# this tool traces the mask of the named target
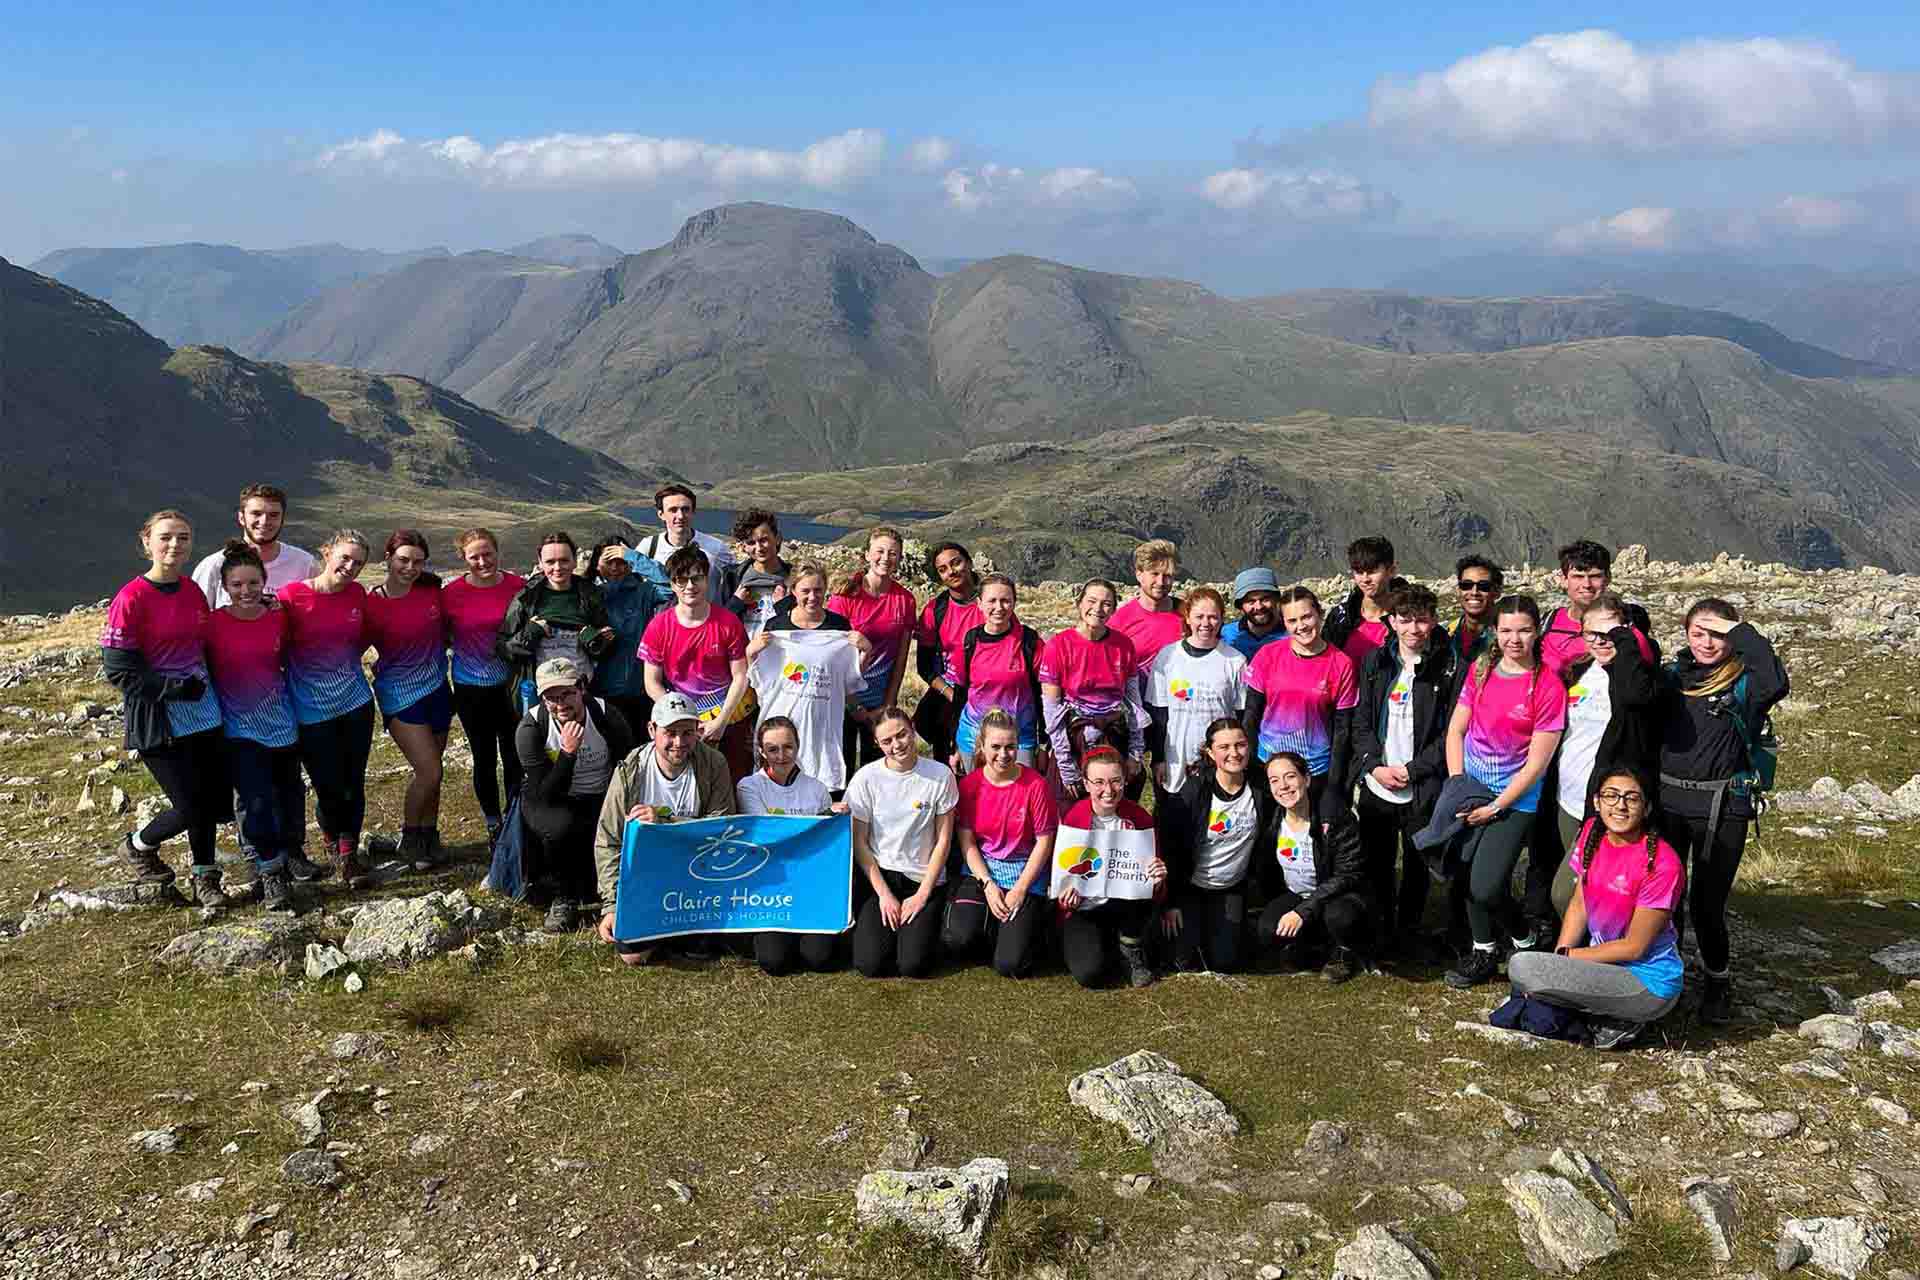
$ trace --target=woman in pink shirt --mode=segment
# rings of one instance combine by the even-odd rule
[[[864,571],[849,577],[827,601],[828,608],[845,616],[854,631],[865,636],[872,646],[861,665],[867,687],[848,708],[845,752],[849,770],[881,758],[873,732],[881,711],[897,702],[906,667],[906,654],[916,626],[916,603],[913,594],[894,580],[902,560],[903,536],[890,526],[875,526],[867,534]]]
[[[944,936],[945,947],[956,956],[967,956],[983,939],[991,946],[993,967],[1002,977],[1028,977],[1040,952],[1041,941],[1051,915],[1049,867],[1058,817],[1049,785],[1039,773],[1019,762],[1019,727],[1004,711],[992,710],[982,720],[977,767],[960,780],[955,829],[966,870],[950,892]]]
[[[1123,752],[1128,780],[1142,774],[1147,716],[1142,698],[1137,656],[1131,640],[1108,626],[1118,604],[1118,591],[1110,581],[1094,578],[1082,586],[1077,602],[1079,621],[1075,627],[1053,635],[1041,653],[1039,676],[1044,727],[1050,739],[1057,790],[1063,807],[1085,797],[1079,764],[1088,749],[1103,742]]]
[[[497,634],[509,607],[525,586],[523,577],[500,569],[497,537],[487,528],[473,528],[460,535],[458,546],[468,571],[442,587],[442,602],[449,628],[454,706],[473,755],[473,786],[487,826],[490,844],[497,839],[502,820],[502,779],[509,799],[520,791],[523,775],[514,742],[519,715],[513,704],[510,661],[496,649]]]
[[[402,529],[391,534],[385,546],[386,579],[370,593],[368,604],[368,640],[377,653],[373,685],[388,730],[413,772],[404,797],[400,858],[418,870],[430,870],[442,859],[438,824],[444,755],[454,711],[447,675],[447,625],[439,577],[426,569],[430,553],[425,537],[418,530]]]

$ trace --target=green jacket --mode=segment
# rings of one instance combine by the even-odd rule
[[[556,592],[543,577],[536,576],[528,581],[507,609],[496,635],[496,654],[512,665],[515,682],[531,678],[543,633],[531,620],[536,616],[542,617],[555,629],[579,629],[579,649],[589,658],[596,659],[608,652],[616,641],[601,587],[576,576],[568,592]]]
[[[595,856],[598,888],[604,912],[614,911],[627,813],[640,789],[638,781],[641,768],[654,768],[652,744],[647,744],[630,753],[614,770],[601,809],[595,837]],[[695,773],[698,817],[726,816],[736,812],[734,787],[724,755],[712,746],[699,741],[687,766]]]

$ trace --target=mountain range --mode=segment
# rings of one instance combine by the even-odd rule
[[[520,425],[418,379],[331,367],[257,362],[215,346],[170,347],[98,299],[0,260],[0,510],[0,611],[53,606],[106,594],[143,567],[133,533],[151,510],[177,506],[196,519],[201,547],[210,550],[229,534],[238,488],[268,479],[290,491],[289,538],[310,546],[339,524],[361,525],[377,542],[394,525],[414,525],[440,537],[473,524],[492,524],[517,556],[534,526],[562,510],[583,513],[650,488],[671,472],[635,469]],[[438,563],[454,563],[444,545]]]

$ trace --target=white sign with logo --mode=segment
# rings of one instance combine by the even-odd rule
[[[1057,900],[1071,887],[1091,906],[1111,899],[1140,900],[1152,897],[1154,888],[1147,870],[1155,856],[1154,834],[1151,830],[1107,829],[1091,831],[1062,825],[1057,831],[1049,894]]]

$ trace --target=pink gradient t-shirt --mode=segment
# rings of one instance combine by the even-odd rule
[[[1498,795],[1524,767],[1533,734],[1566,730],[1566,689],[1559,677],[1543,668],[1519,674],[1502,673],[1497,664],[1490,668],[1483,687],[1477,666],[1470,668],[1457,704],[1470,709],[1471,717],[1464,743],[1464,760],[1466,772]],[[1518,812],[1532,813],[1536,810],[1545,771],[1511,807]]]
[[[1058,815],[1048,783],[1037,771],[1022,765],[1014,782],[996,787],[979,768],[960,779],[955,830],[971,829],[990,873],[999,888],[1011,888],[1025,868],[1037,840],[1058,830]],[[1049,888],[1049,877],[1041,875],[1029,887],[1029,894],[1045,896]]]
[[[142,575],[127,583],[112,600],[99,638],[100,647],[136,651],[154,674],[168,679],[209,678],[204,650],[211,614],[201,589],[188,578],[180,578],[172,589],[163,588]],[[174,700],[164,702],[170,734],[180,737],[218,727],[222,721],[220,703],[210,690],[196,701]]]
[[[367,641],[377,652],[373,684],[383,713],[391,717],[445,686],[447,678],[446,623],[439,586],[419,580],[402,596],[393,599],[380,592],[369,593],[367,604],[368,614]]]
[[[1280,751],[1295,751],[1306,759],[1311,774],[1324,775],[1331,764],[1334,713],[1357,706],[1358,686],[1354,664],[1343,651],[1329,645],[1309,658],[1297,653],[1290,639],[1263,647],[1251,662],[1246,679],[1247,689],[1262,691],[1266,699],[1259,731],[1258,758],[1264,762]]]
[[[1154,659],[1164,646],[1180,641],[1184,636],[1184,623],[1178,610],[1178,598],[1172,601],[1174,607],[1164,612],[1149,611],[1141,599],[1136,598],[1120,606],[1109,619],[1109,628],[1127,636],[1134,645],[1138,670],[1144,674],[1151,666]]]
[[[1595,819],[1589,819],[1569,856],[1567,865],[1580,878],[1582,897],[1586,909],[1589,944],[1598,945],[1626,937],[1635,909],[1675,911],[1684,888],[1684,868],[1677,854],[1664,840],[1656,840],[1651,870],[1648,866],[1645,839],[1617,845],[1611,833],[1602,834],[1590,869],[1583,868],[1581,854]],[[1677,932],[1670,917],[1640,960],[1623,963],[1653,994],[1664,999],[1679,993],[1683,980],[1683,964],[1677,948]]]
[[[526,580],[517,574],[503,573],[492,587],[476,587],[460,576],[442,588],[442,606],[448,621],[452,655],[452,674],[455,684],[480,687],[505,683],[511,675],[508,663],[496,654],[497,630],[513,600],[524,586]]]
[[[745,659],[748,640],[743,623],[727,609],[711,605],[704,621],[691,627],[680,622],[673,608],[664,609],[650,620],[643,633],[638,652],[642,661],[660,666],[666,686],[689,697],[702,719],[709,719],[723,707],[732,681],[731,662]]]
[[[884,704],[895,666],[904,650],[903,642],[916,628],[916,601],[912,593],[898,583],[890,581],[878,596],[866,590],[863,583],[852,595],[836,594],[827,598],[826,607],[845,616],[853,629],[864,635],[873,647],[861,665],[867,688],[856,695],[856,704],[870,710]]]
[[[1349,658],[1357,671],[1370,654],[1388,640],[1389,628],[1384,619],[1370,621],[1363,620],[1356,623],[1341,645],[1341,649]]]
[[[277,598],[289,621],[290,643],[287,664],[288,685],[297,720],[303,725],[322,723],[363,707],[373,697],[361,667],[366,643],[366,591],[357,583],[349,583],[337,592],[321,593],[310,580],[292,583],[281,589]]]
[[[1063,699],[1083,715],[1106,716],[1125,704],[1127,683],[1136,676],[1139,664],[1131,638],[1109,627],[1099,640],[1088,640],[1072,627],[1058,633],[1047,641],[1040,654],[1039,680],[1061,688]]]
[[[285,609],[272,609],[251,620],[241,620],[224,608],[211,613],[206,650],[213,688],[219,699],[226,737],[253,741],[267,747],[291,746],[297,738],[296,725],[283,669],[289,644],[289,621]]]

